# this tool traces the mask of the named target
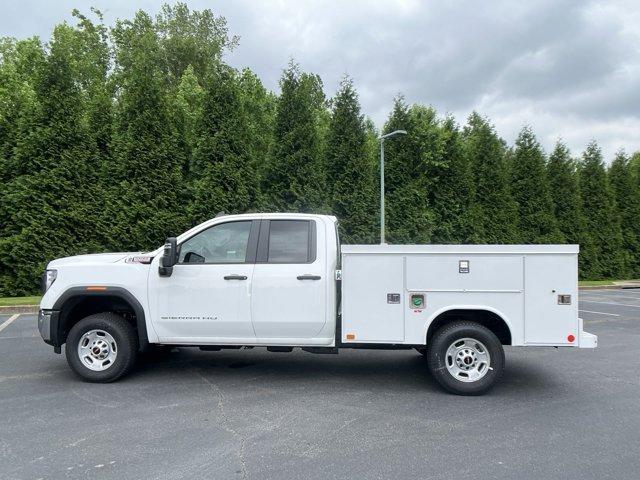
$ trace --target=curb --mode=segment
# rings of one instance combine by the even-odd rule
[[[39,309],[39,305],[16,305],[12,306],[0,306],[0,314],[14,314],[18,313],[22,314],[27,313],[38,313]]]
[[[606,285],[596,286],[598,285],[590,286],[579,286],[579,290],[610,290],[633,289],[639,289],[640,285],[636,284],[620,284],[616,285]]]
[[[593,286],[579,286],[579,290],[614,290],[621,289],[621,287],[617,285],[607,285],[599,286],[595,285]]]

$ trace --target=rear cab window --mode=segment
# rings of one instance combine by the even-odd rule
[[[316,233],[315,222],[311,220],[265,220],[261,228],[259,256],[258,261],[262,263],[283,263],[298,264],[313,263],[316,258]]]

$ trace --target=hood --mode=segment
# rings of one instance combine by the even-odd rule
[[[85,264],[96,264],[94,265],[114,263],[131,256],[141,255],[141,252],[121,252],[119,253],[113,253],[91,254],[81,255],[61,258],[53,260],[49,263],[48,268],[54,268],[62,266]]]

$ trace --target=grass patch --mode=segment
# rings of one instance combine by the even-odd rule
[[[25,297],[0,297],[0,306],[5,306],[26,305],[39,305],[41,297],[39,296],[27,296]]]
[[[584,281],[579,281],[579,286],[602,286],[613,285],[613,281],[611,280],[582,280]]]
[[[614,285],[614,282],[619,282],[632,281],[630,280],[585,280],[583,281],[579,281],[579,286],[605,286]]]

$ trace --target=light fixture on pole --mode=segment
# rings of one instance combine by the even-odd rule
[[[384,166],[384,140],[399,134],[407,134],[406,130],[395,130],[395,131],[382,135],[378,138],[380,141],[380,244],[382,245],[386,244],[385,239],[385,201]]]

